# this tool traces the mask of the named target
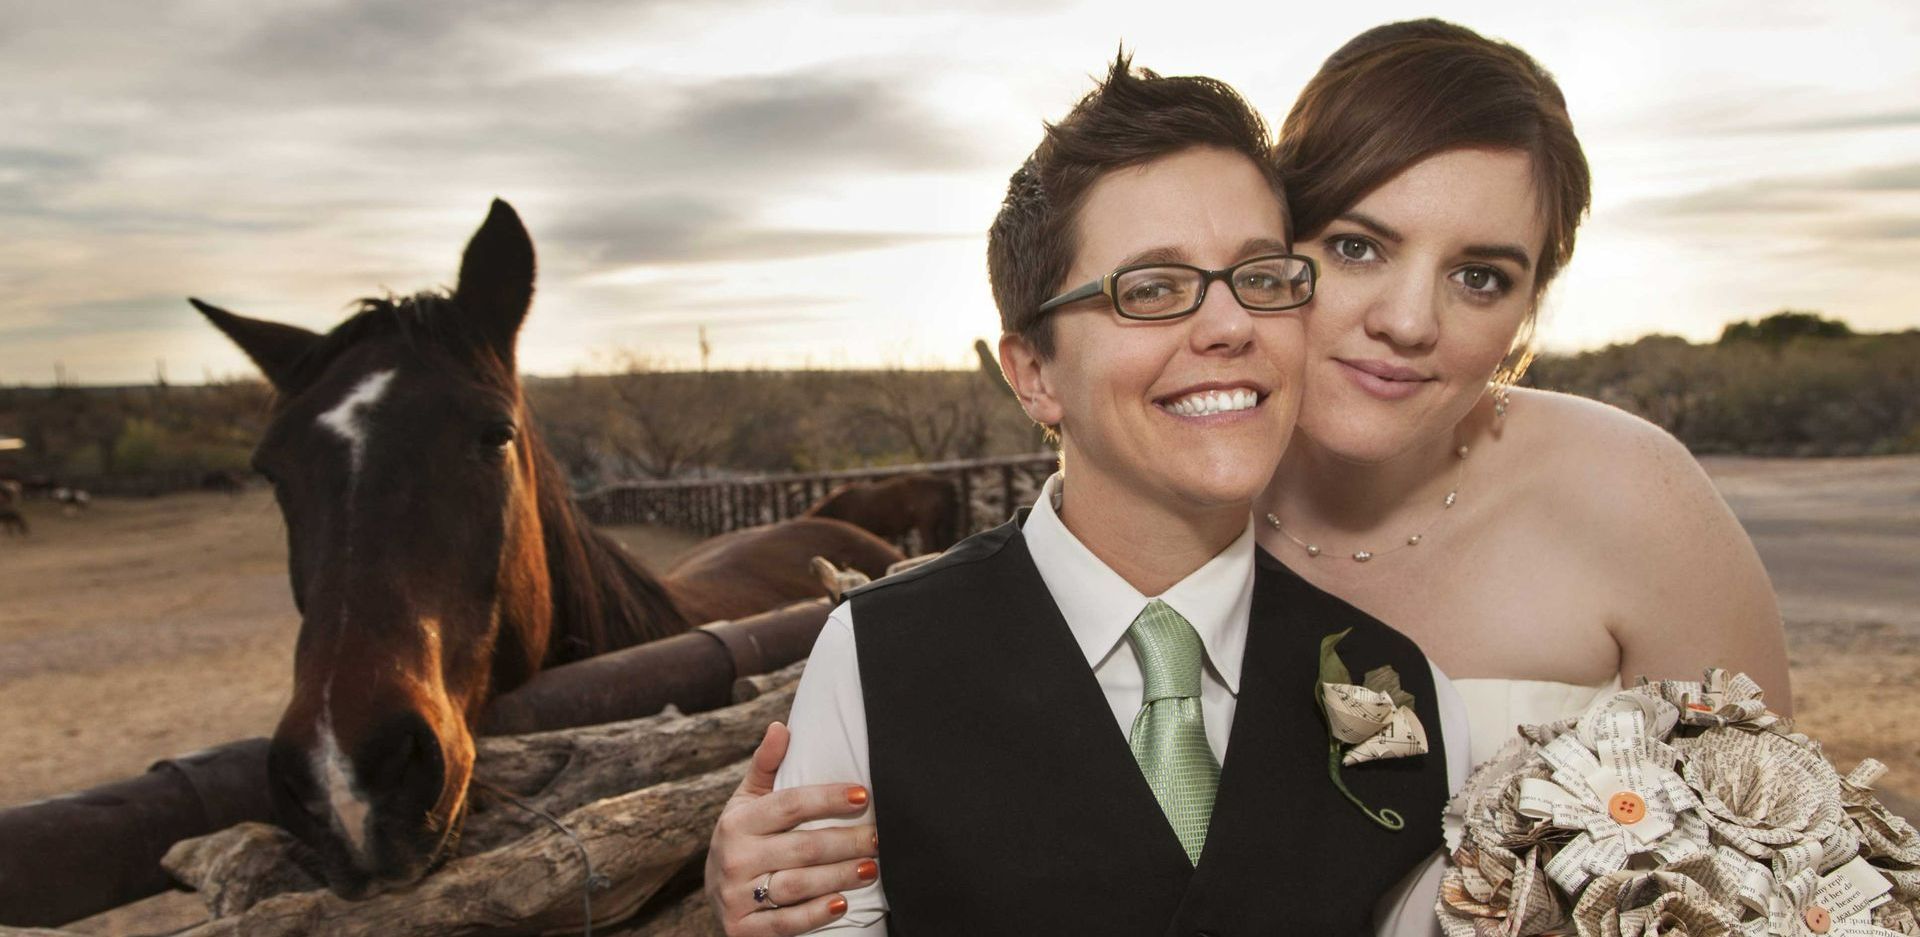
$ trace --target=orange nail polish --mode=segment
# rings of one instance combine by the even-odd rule
[[[829,902],[828,909],[831,916],[838,917],[844,914],[847,909],[847,903],[845,899],[837,897]]]
[[[846,795],[849,803],[856,806],[862,806],[868,803],[869,796],[868,791],[862,787],[851,787],[847,789]]]
[[[877,863],[870,859],[861,862],[856,868],[856,873],[859,878],[864,881],[872,881],[877,878],[878,874]]]

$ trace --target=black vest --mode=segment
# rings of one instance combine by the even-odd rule
[[[1441,844],[1440,825],[1447,789],[1440,724],[1429,665],[1412,641],[1350,605],[1314,587],[1259,549],[1240,691],[1208,837],[1198,865],[1191,865],[1137,765],[1090,668],[1040,577],[1015,522],[959,543],[938,561],[851,592],[881,847],[879,859],[894,937],[1012,935],[1127,937],[1368,934],[1377,900]],[[1385,663],[1395,666],[1428,732],[1431,753],[1342,769],[1347,786],[1373,809],[1392,808],[1408,819],[1398,833],[1380,828],[1339,793],[1328,776],[1327,733],[1313,699],[1321,638],[1351,627],[1339,653],[1356,676]]]

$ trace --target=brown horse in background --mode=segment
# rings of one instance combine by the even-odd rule
[[[255,468],[271,482],[286,522],[291,584],[302,622],[296,648],[293,696],[271,740],[269,778],[278,821],[316,851],[330,887],[351,898],[418,878],[449,853],[467,809],[477,721],[487,701],[550,666],[825,593],[807,563],[815,554],[877,574],[900,555],[884,542],[847,524],[809,519],[736,533],[719,572],[684,584],[672,575],[656,580],[577,511],[565,478],[539,439],[515,372],[515,348],[535,282],[533,244],[513,209],[498,200],[467,248],[454,291],[361,301],[359,312],[324,335],[191,302],[258,365],[277,391],[270,424],[254,454]]]
[[[855,482],[835,489],[806,511],[804,516],[839,519],[861,527],[880,537],[892,540],[913,532],[919,535],[919,549],[923,552],[938,552],[958,541],[959,494],[952,482],[929,474],[909,474],[874,482]]]

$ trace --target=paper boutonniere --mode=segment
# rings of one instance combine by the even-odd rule
[[[1391,666],[1382,666],[1366,673],[1361,683],[1353,684],[1351,674],[1336,652],[1337,644],[1349,633],[1351,629],[1327,636],[1321,644],[1318,680],[1315,687],[1315,701],[1328,725],[1329,775],[1342,794],[1382,827],[1396,831],[1405,827],[1404,819],[1392,809],[1372,810],[1344,786],[1340,768],[1377,760],[1423,754],[1428,751],[1427,735],[1412,707],[1415,698],[1401,687],[1399,676]]]

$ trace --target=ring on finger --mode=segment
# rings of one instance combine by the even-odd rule
[[[773,901],[771,894],[771,881],[775,871],[768,871],[760,884],[755,886],[753,890],[753,897],[756,904],[763,904],[772,909],[780,908],[781,906]]]

